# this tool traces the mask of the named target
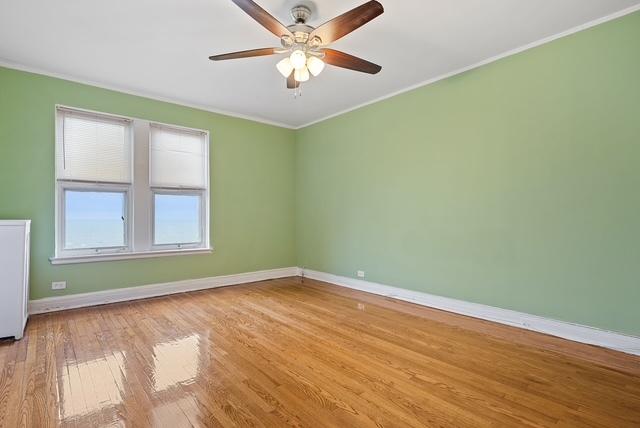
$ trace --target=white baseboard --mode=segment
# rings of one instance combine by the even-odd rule
[[[345,287],[401,300],[417,304],[512,326],[543,333],[578,342],[599,346],[635,355],[640,355],[640,337],[636,337],[582,325],[550,319],[525,313],[444,297],[429,294],[327,273],[303,269],[304,276],[313,279],[326,282]]]
[[[511,310],[458,300],[342,276],[295,267],[282,268],[228,275],[155,284],[32,300],[29,304],[29,314],[36,314],[160,296],[286,277],[297,276],[304,272],[305,277],[341,286],[443,310],[551,335],[574,341],[603,347],[635,355],[640,355],[640,338],[577,324],[555,320]]]
[[[198,290],[220,287],[300,275],[300,269],[296,267],[283,268],[236,274],[178,281],[172,282],[146,285],[70,295],[33,300],[29,301],[29,314],[36,314],[104,304],[141,299]]]

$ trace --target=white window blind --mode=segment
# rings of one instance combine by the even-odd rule
[[[207,189],[207,146],[205,133],[190,131],[151,124],[150,151],[150,183],[151,187]]]
[[[114,118],[89,114],[84,114],[68,111],[61,111],[61,131],[58,136],[57,161],[57,179],[62,180],[73,180],[115,183],[131,183],[131,161],[132,156],[130,122],[124,119]]]

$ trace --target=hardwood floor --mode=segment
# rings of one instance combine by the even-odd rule
[[[4,427],[92,426],[245,426],[368,427],[379,426],[435,427],[534,426],[557,427],[640,427],[640,358],[342,288],[307,279],[289,278],[31,317],[24,340],[0,343],[0,425]]]

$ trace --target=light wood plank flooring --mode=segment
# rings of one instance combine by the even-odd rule
[[[24,340],[0,343],[0,427],[184,426],[427,427],[543,426],[548,427],[640,427],[640,358],[350,290],[315,281],[290,278],[37,316],[30,320]]]

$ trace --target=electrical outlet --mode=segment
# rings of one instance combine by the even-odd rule
[[[60,281],[56,282],[52,282],[51,285],[51,289],[53,290],[57,290],[66,289],[66,281]]]
[[[358,271],[357,272],[357,277],[362,278],[366,277],[365,276],[365,272],[360,270]]]

